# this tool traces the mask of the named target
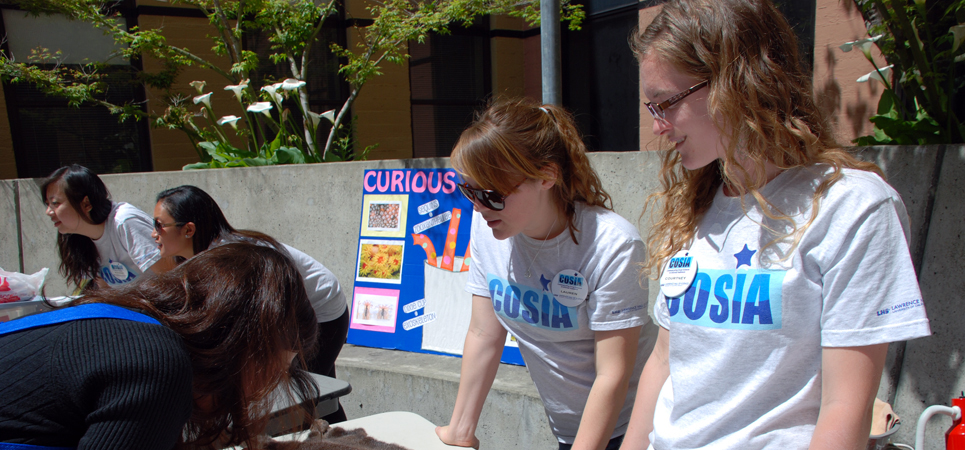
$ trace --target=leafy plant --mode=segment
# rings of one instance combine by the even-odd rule
[[[874,67],[874,71],[858,79],[858,83],[877,80],[885,86],[875,114],[869,119],[874,125],[873,135],[856,138],[853,142],[859,145],[965,143],[965,128],[960,119],[965,112],[960,92],[965,85],[965,46],[961,45],[965,37],[965,0],[939,1],[916,0],[912,2],[901,0],[855,0],[867,20],[871,37],[846,43],[839,48],[846,52],[858,47]],[[890,65],[879,68],[871,56],[870,45],[876,45]]]
[[[171,0],[172,4],[190,5],[202,10],[218,33],[212,37],[214,53],[229,59],[230,67],[223,67],[202,58],[186,48],[170,45],[158,29],[127,28],[112,9],[114,3],[101,0],[4,0],[36,14],[62,14],[71,19],[87,22],[109,34],[121,48],[118,57],[158,59],[162,69],[155,73],[140,72],[138,79],[149,87],[164,90],[169,103],[163,113],[154,114],[133,103],[118,105],[99,99],[105,88],[99,81],[97,64],[69,67],[59,64],[58,55],[44,49],[36,50],[31,61],[19,62],[6,55],[0,56],[0,73],[7,82],[32,82],[46,93],[68,98],[71,104],[93,103],[105,106],[122,117],[149,118],[153,126],[184,131],[193,145],[201,162],[184,168],[225,167],[331,161],[364,158],[372,148],[354,152],[354,124],[346,124],[352,106],[365,83],[381,73],[382,62],[402,63],[407,57],[408,41],[423,42],[430,33],[447,33],[451,23],[468,24],[483,14],[507,14],[539,23],[538,1],[530,0],[370,0],[366,9],[373,19],[353,22],[359,43],[352,49],[322,39],[323,22],[339,10],[338,0]],[[311,111],[308,103],[309,55],[313,46],[325,45],[343,61],[338,71],[350,88],[347,98],[340,108],[321,114]],[[244,117],[230,115],[216,118],[203,80],[191,83],[199,95],[191,97],[174,90],[176,78],[184,68],[194,66],[207,69],[215,79],[233,91],[244,112]],[[288,66],[290,78],[280,80],[252,79],[259,62],[257,54],[241,46],[246,31],[269,36],[271,62]],[[561,16],[572,29],[578,29],[584,16],[580,7],[563,0]],[[331,122],[327,135],[319,135],[319,125]],[[37,66],[35,60],[48,62],[48,66]]]

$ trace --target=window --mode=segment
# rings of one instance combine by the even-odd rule
[[[448,157],[461,132],[472,123],[474,112],[484,106],[486,98],[491,90],[488,20],[480,20],[469,29],[453,29],[451,35],[430,35],[424,43],[410,42],[410,78],[413,149],[414,157]]]
[[[638,25],[638,8],[636,0],[589,0],[583,5],[588,15],[580,31],[569,31],[565,26],[561,28],[562,48],[563,104],[574,114],[589,151],[635,151],[639,149],[639,74],[637,62],[627,42],[631,32]]]
[[[85,165],[98,173],[149,171],[152,167],[146,122],[130,120],[122,123],[104,107],[96,106],[69,107],[65,99],[45,95],[28,83],[4,84],[4,89],[14,146],[18,177],[44,177],[63,165],[74,163]],[[143,87],[134,81],[135,72],[129,61],[112,56],[116,50],[113,40],[91,26],[58,16],[30,16],[20,10],[2,9],[3,30],[9,41],[4,50],[19,60],[26,61],[31,49],[41,46],[49,49],[62,51],[61,64],[78,65],[92,61],[106,62],[110,64],[100,72],[105,74],[108,87],[105,100],[118,104],[144,99]]]

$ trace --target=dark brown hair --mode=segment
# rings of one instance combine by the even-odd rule
[[[109,216],[112,208],[110,193],[101,179],[91,170],[83,166],[74,164],[59,168],[44,180],[41,186],[41,194],[43,202],[47,206],[48,187],[56,183],[61,187],[68,202],[82,220],[92,224],[103,224]],[[99,254],[95,244],[89,237],[78,234],[58,234],[57,243],[61,261],[59,271],[69,282],[79,286],[86,280],[97,278]],[[85,212],[82,205],[86,197],[92,208],[89,213]]]
[[[609,196],[604,189],[586,154],[586,149],[572,116],[563,108],[548,104],[542,105],[528,99],[503,100],[498,98],[485,110],[479,113],[474,123],[462,133],[452,153],[451,164],[459,173],[472,179],[482,188],[496,191],[504,195],[510,194],[520,177],[543,180],[549,177],[540,170],[551,164],[557,167],[555,183],[553,190],[555,204],[565,215],[571,237],[576,243],[574,218],[576,201],[612,210]]]
[[[230,225],[216,201],[205,191],[195,186],[189,185],[183,185],[163,191],[157,195],[157,200],[177,223],[195,223],[195,232],[192,238],[192,247],[195,254],[199,253],[209,248],[221,239],[228,241],[260,241],[281,251],[285,252],[281,244],[270,236],[256,231],[244,230],[237,230]],[[184,261],[181,257],[176,257],[179,263]]]
[[[171,271],[143,279],[129,287],[98,291],[74,303],[106,303],[144,311],[180,335],[192,361],[194,398],[210,398],[210,407],[203,409],[196,406],[185,430],[183,446],[224,446],[247,443],[264,430],[271,405],[266,400],[273,389],[282,383],[301,398],[314,398],[314,386],[300,368],[315,349],[317,326],[314,311],[306,295],[301,276],[289,258],[272,248],[244,243],[231,243],[200,253]],[[284,351],[294,351],[298,356],[290,367]]]

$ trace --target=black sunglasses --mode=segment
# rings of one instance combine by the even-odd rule
[[[164,228],[172,226],[182,226],[186,224],[182,222],[162,223],[155,218],[153,222],[154,229],[157,233],[161,233]]]
[[[645,105],[652,116],[656,119],[666,119],[666,109],[681,101],[688,96],[704,87],[708,85],[710,81],[703,81],[675,95],[663,102],[656,104],[650,102],[646,102]]]
[[[503,210],[505,206],[505,197],[509,195],[504,195],[492,190],[479,189],[469,186],[468,183],[456,184],[461,193],[472,202],[479,202],[482,206],[495,211]],[[512,191],[514,191],[527,180],[525,179],[514,187]]]

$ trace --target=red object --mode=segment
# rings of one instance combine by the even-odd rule
[[[965,450],[965,421],[962,420],[965,418],[965,396],[952,399],[952,406],[959,408],[961,412],[958,419],[953,424],[946,433],[946,450]]]

